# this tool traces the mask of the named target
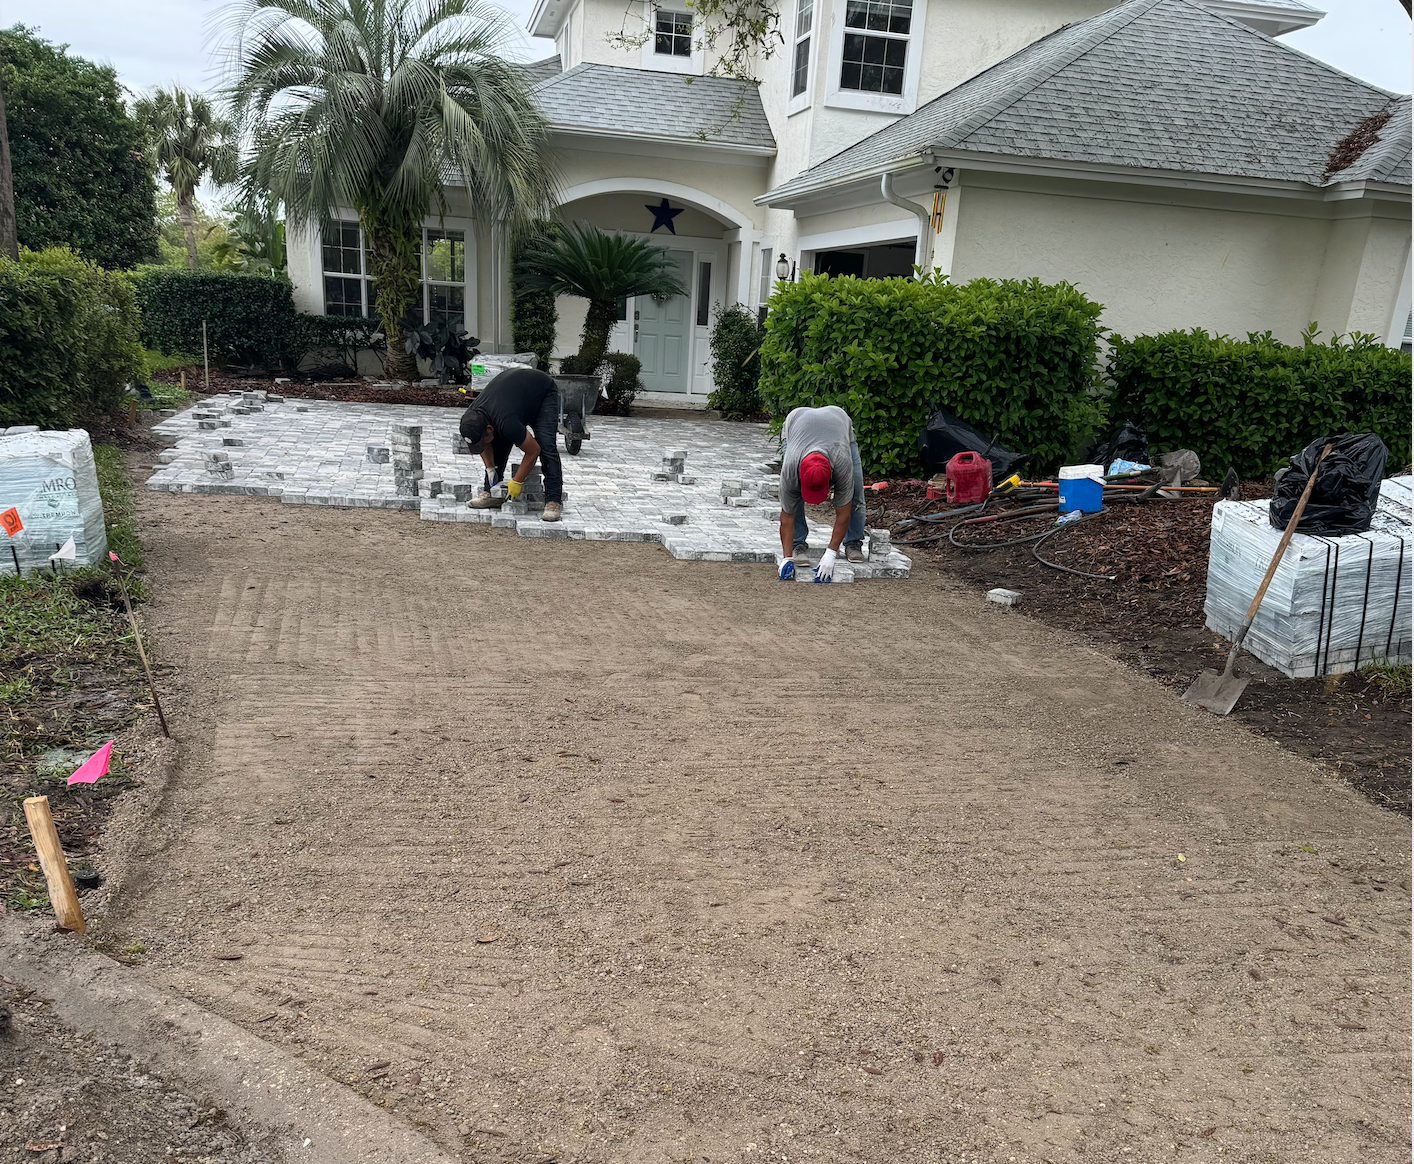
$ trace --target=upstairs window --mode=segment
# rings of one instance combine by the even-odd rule
[[[895,96],[903,93],[908,42],[912,19],[912,0],[847,0],[840,81],[840,88]]]
[[[811,35],[813,23],[813,0],[798,0],[796,20],[794,52],[792,62],[791,96],[796,97],[804,94],[808,86],[810,57]]]
[[[688,13],[658,9],[655,14],[654,53],[658,55],[688,58],[692,57],[692,16]]]

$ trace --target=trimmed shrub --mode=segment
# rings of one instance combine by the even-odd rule
[[[296,321],[301,337],[300,346],[306,354],[327,354],[335,356],[351,374],[358,374],[358,354],[365,350],[375,352],[381,358],[386,349],[386,343],[381,330],[381,322],[376,318],[321,315],[298,315]]]
[[[607,402],[601,399],[596,409],[600,414],[628,416],[635,397],[642,387],[640,380],[641,362],[638,357],[628,353],[608,352],[603,358],[599,372],[604,378],[604,389],[608,397]]]
[[[765,333],[753,312],[743,305],[737,304],[720,312],[710,336],[714,389],[709,398],[709,406],[732,419],[755,416],[763,411],[759,390],[760,350]]]
[[[131,285],[121,276],[109,272],[61,247],[37,252],[22,251],[18,262],[0,256],[0,425],[35,424],[50,428],[75,427],[121,402],[126,384],[143,378],[144,358],[138,338],[139,316]]]
[[[1182,447],[1193,448],[1208,467],[1208,476],[1220,476],[1231,465],[1245,478],[1264,477],[1317,437],[1344,432],[1375,431],[1390,449],[1390,465],[1399,469],[1410,462],[1411,357],[1369,335],[1333,336],[1329,343],[1317,343],[1314,323],[1301,346],[1281,344],[1267,332],[1236,340],[1197,329],[1124,339],[1113,335],[1108,370],[1115,386],[1111,406],[1112,415],[1141,423],[1155,452]]]
[[[524,291],[516,294],[512,302],[513,350],[520,353],[533,352],[537,355],[541,370],[548,369],[555,340],[558,319],[555,294],[548,292]]]
[[[224,366],[237,366],[294,369],[311,340],[293,304],[291,283],[280,277],[192,271],[148,267],[139,269],[134,276],[143,317],[143,343],[164,353],[176,351],[202,352],[202,324],[206,322],[208,346],[212,360]]]
[[[778,423],[793,407],[839,405],[852,416],[866,471],[882,475],[912,470],[918,465],[917,438],[934,406],[941,405],[1006,446],[1031,454],[1029,469],[1044,472],[1059,464],[1103,417],[1102,403],[1094,394],[1101,307],[1069,285],[978,279],[960,286],[937,280],[843,278],[806,274],[797,283],[780,285],[772,298],[761,355],[760,396]]]

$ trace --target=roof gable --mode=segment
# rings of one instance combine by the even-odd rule
[[[1185,0],[1130,0],[1116,8],[1056,31],[929,103],[912,114],[811,169],[767,196],[772,202],[849,175],[879,169],[928,147],[1128,168],[1303,182],[1319,185],[1335,146],[1363,120],[1392,106],[1393,95],[1340,72],[1237,21]]]

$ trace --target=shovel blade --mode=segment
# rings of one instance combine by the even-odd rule
[[[1211,670],[1203,670],[1182,696],[1184,701],[1198,705],[1217,715],[1224,716],[1230,713],[1248,684],[1249,678],[1227,675]]]

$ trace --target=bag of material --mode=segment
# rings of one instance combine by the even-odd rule
[[[1414,582],[1414,541],[1411,537],[1411,478],[1405,477],[1383,481],[1366,532],[1338,537],[1295,535],[1282,558],[1244,645],[1253,655],[1293,678],[1350,672],[1370,663],[1408,664],[1411,660],[1411,586]],[[1230,639],[1236,633],[1282,535],[1270,517],[1268,501],[1221,501],[1214,506],[1205,614],[1207,627]]]
[[[69,538],[74,538],[74,558],[64,560],[75,567],[101,563],[107,552],[106,529],[90,439],[86,430],[42,431],[0,436],[0,512],[16,508],[24,528],[14,537],[6,537],[0,529],[0,572],[28,574],[52,570],[50,557],[65,548]]]
[[[1096,451],[1093,460],[1107,467],[1117,460],[1133,463],[1141,467],[1148,467],[1154,463],[1150,453],[1145,430],[1132,421],[1127,421],[1115,428],[1108,438]]]
[[[1290,468],[1278,473],[1270,511],[1270,521],[1275,528],[1283,531],[1326,444],[1332,445],[1331,452],[1320,466],[1310,498],[1296,530],[1302,534],[1335,537],[1368,531],[1379,498],[1388,452],[1382,440],[1372,432],[1319,438],[1290,459]]]
[[[953,456],[962,452],[979,453],[991,462],[993,483],[1004,480],[1013,474],[1018,466],[1027,459],[1028,455],[1011,452],[958,418],[941,409],[936,409],[919,435],[917,441],[919,455],[927,474],[932,475],[942,471]]]

